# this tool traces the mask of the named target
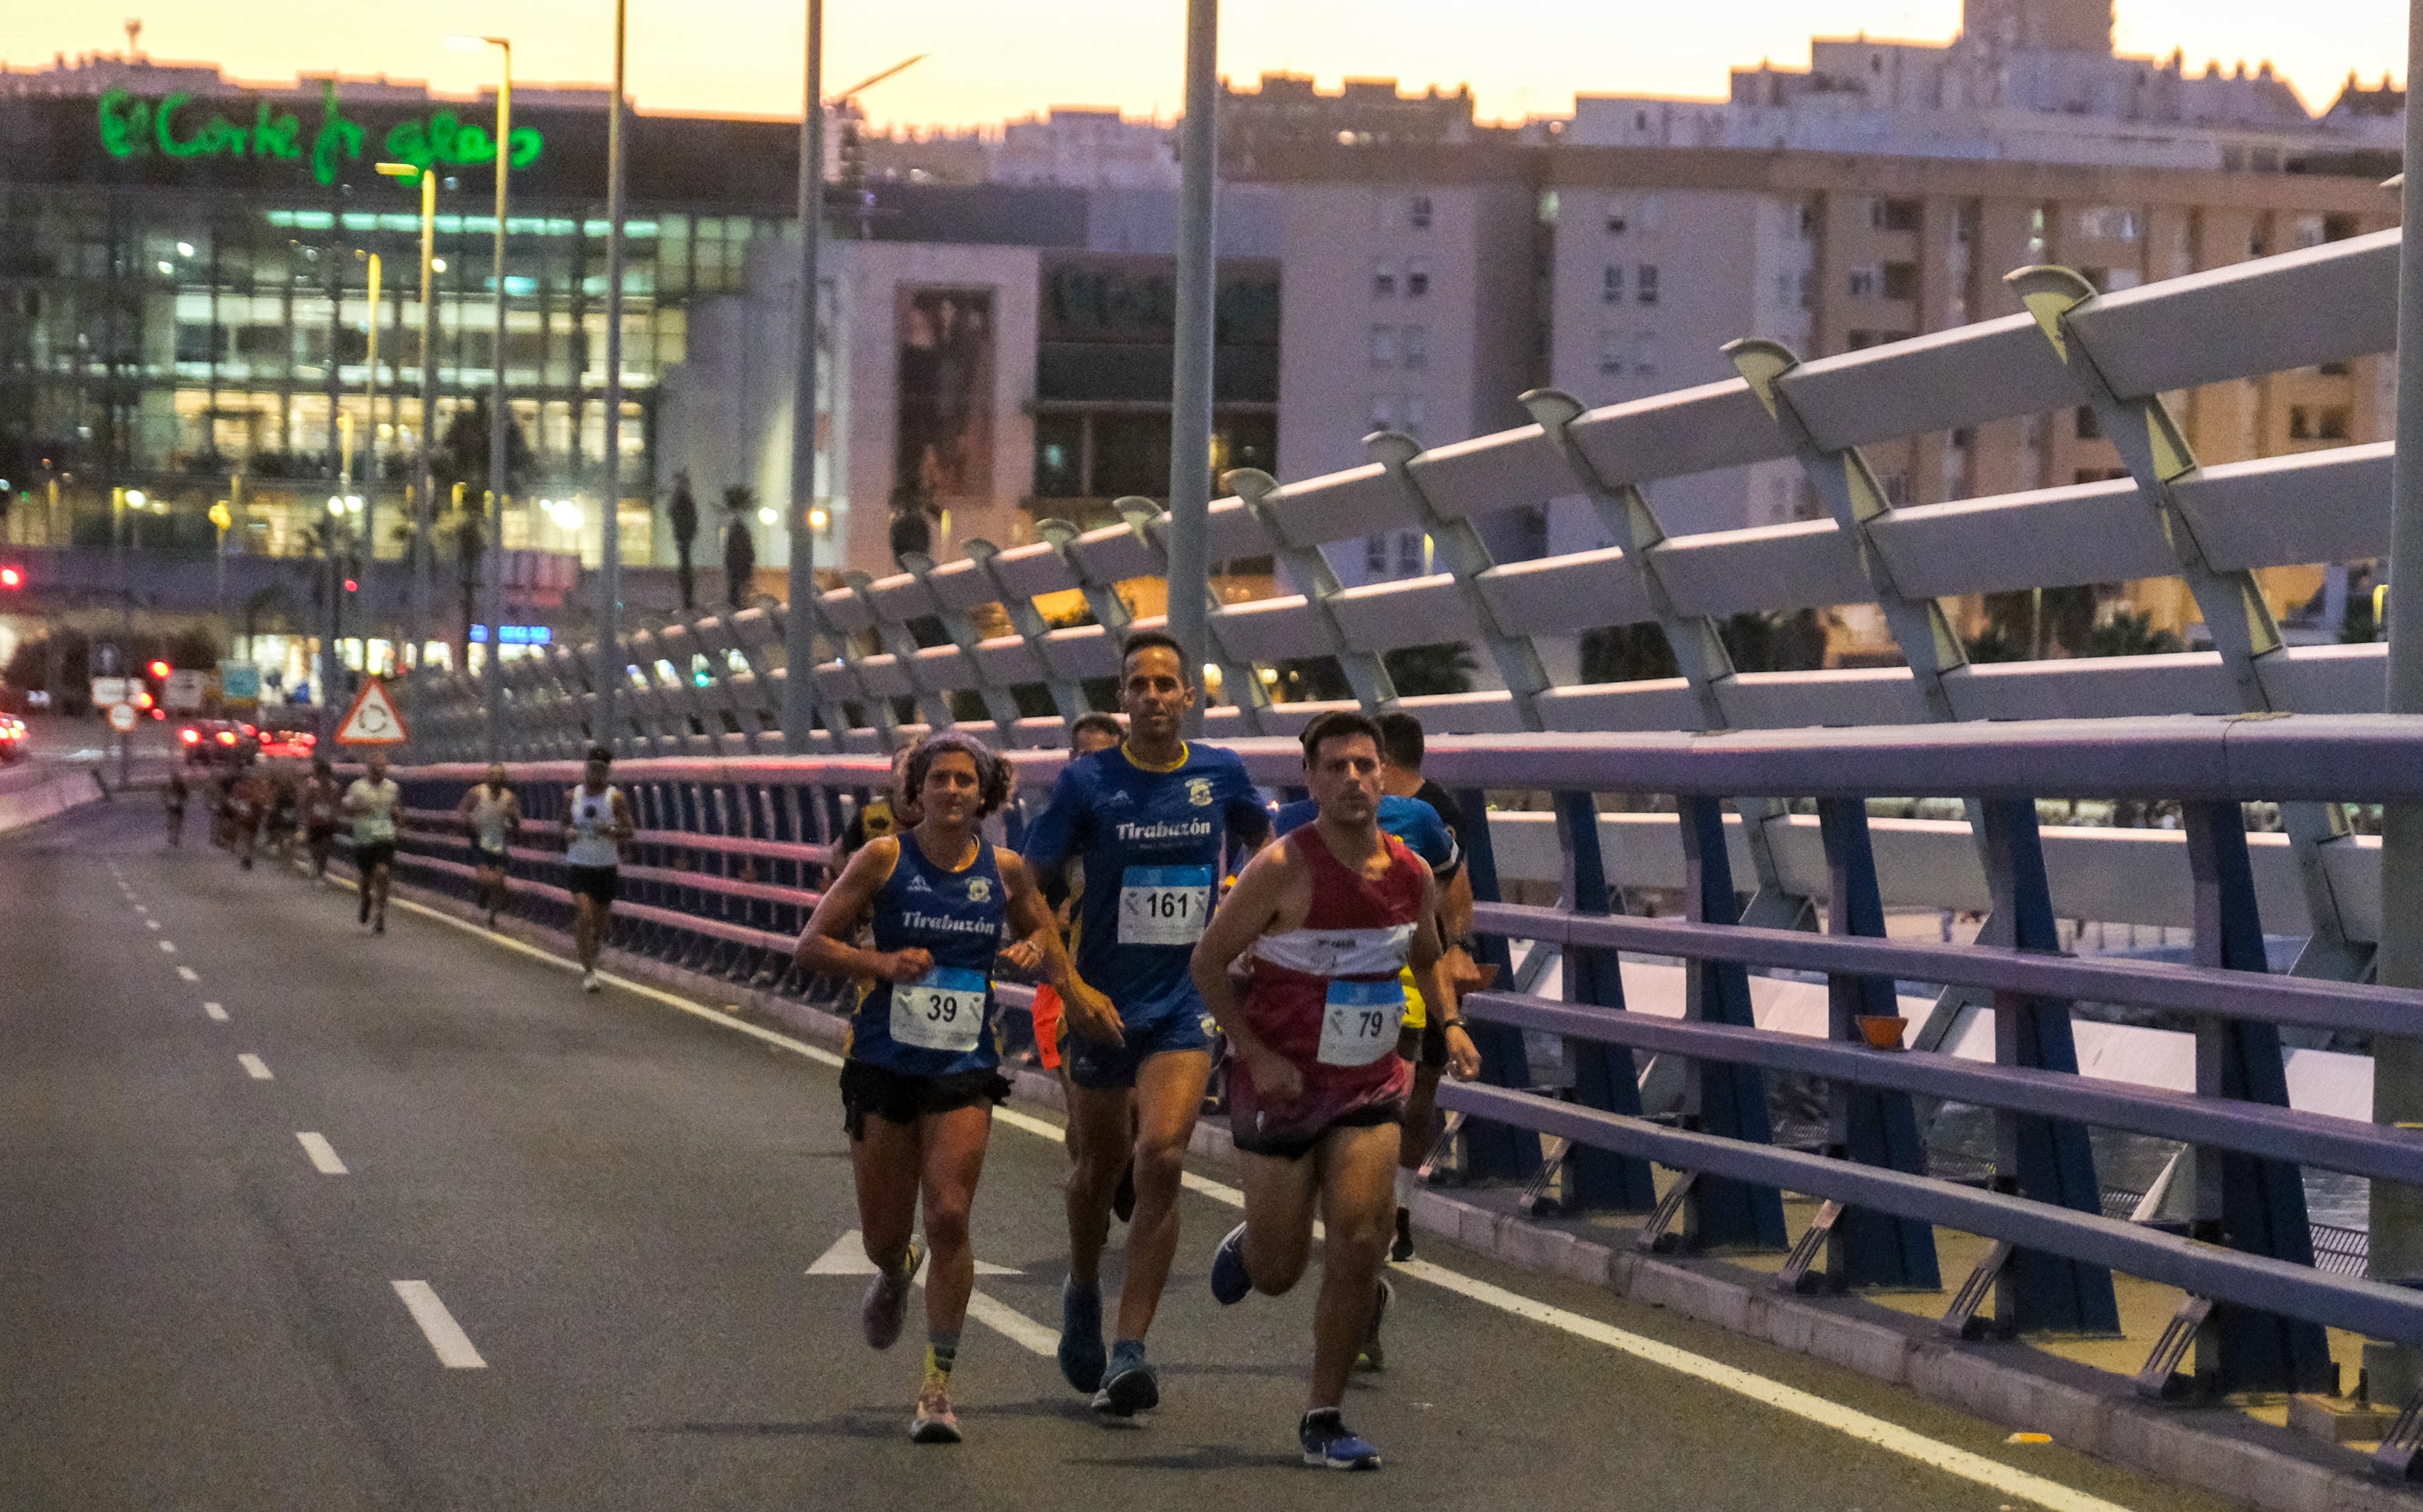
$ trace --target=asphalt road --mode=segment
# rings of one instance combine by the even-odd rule
[[[905,1441],[918,1336],[878,1357],[857,1339],[858,1276],[810,1273],[855,1225],[831,1067],[622,987],[584,998],[563,967],[400,907],[382,939],[356,928],[352,897],[200,848],[163,853],[154,809],[120,804],[0,839],[0,1507],[15,1508],[901,1508],[1129,1507],[1226,1503],[1278,1510],[1354,1504],[1829,1512],[1919,1508],[2201,1509],[2219,1505],[1841,1372],[1576,1286],[1525,1276],[1433,1243],[1430,1273],[1400,1275],[1386,1372],[1353,1392],[1348,1418],[1389,1456],[1380,1475],[1349,1477],[1301,1467],[1293,1451],[1311,1292],[1217,1310],[1203,1287],[1210,1244],[1235,1219],[1212,1166],[1186,1204],[1181,1262],[1153,1342],[1167,1405],[1138,1424],[1104,1425],[1062,1384],[1049,1357],[1064,1249],[1056,1186],[1065,1156],[1031,1119],[997,1124],[975,1219],[992,1324],[971,1320],[958,1369],[965,1445],[921,1449]],[[1691,1359],[1753,1375],[1711,1381]]]

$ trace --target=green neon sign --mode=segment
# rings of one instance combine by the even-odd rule
[[[268,101],[260,101],[248,125],[223,115],[204,116],[189,91],[177,91],[155,100],[138,98],[120,87],[105,90],[99,99],[99,129],[104,151],[122,161],[157,154],[175,160],[221,157],[309,162],[312,177],[323,186],[335,184],[341,162],[360,160],[366,136],[364,128],[342,112],[334,84],[323,84],[321,120],[307,145],[299,117]],[[426,170],[437,166],[473,166],[494,162],[497,152],[493,133],[476,123],[461,121],[453,112],[440,109],[424,119],[407,119],[390,128],[383,140],[386,154]],[[525,125],[510,132],[510,165],[520,168],[537,160],[545,148],[542,133]]]

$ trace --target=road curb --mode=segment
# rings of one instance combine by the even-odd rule
[[[1962,1344],[1942,1339],[1931,1323],[1861,1299],[1788,1297],[1774,1292],[1764,1276],[1720,1261],[1652,1256],[1497,1210],[1445,1190],[1418,1192],[1412,1216],[1421,1230],[1523,1271],[1576,1281],[1877,1379],[2014,1430],[2047,1433],[2064,1446],[2268,1512],[2419,1512],[2423,1500],[2373,1478],[2352,1456],[2228,1409],[2162,1408],[2139,1400],[2128,1380],[2016,1344]],[[606,963],[614,973],[778,1026],[835,1052],[846,1040],[846,1018],[774,994],[610,947]],[[1065,1112],[1062,1087],[1053,1073],[1009,1067],[1018,1100]],[[453,916],[477,923],[481,913],[451,896],[398,880],[396,894]],[[499,932],[562,953],[573,947],[568,933],[509,917],[499,922]],[[1198,1122],[1191,1153],[1218,1161],[1234,1155],[1225,1124]]]

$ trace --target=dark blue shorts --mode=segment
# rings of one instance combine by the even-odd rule
[[[1078,1087],[1098,1090],[1132,1087],[1143,1060],[1159,1053],[1210,1050],[1217,1027],[1209,1011],[1196,1003],[1167,1010],[1141,1022],[1122,1022],[1123,1042],[1116,1044],[1087,1039],[1074,1032],[1064,1014],[1062,1055],[1070,1078]]]

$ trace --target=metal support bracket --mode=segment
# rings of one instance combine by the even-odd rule
[[[1986,1301],[1999,1292],[2002,1276],[2017,1250],[2009,1242],[1998,1241],[1991,1245],[1964,1281],[1937,1327],[1943,1337],[1970,1342],[1987,1339],[2006,1340],[2017,1336],[2016,1324],[2002,1316],[1980,1316]]]
[[[2204,1404],[2219,1397],[2216,1373],[2201,1369],[2183,1375],[2178,1368],[2211,1326],[2216,1304],[2209,1298],[2189,1295],[2171,1317],[2132,1383],[2138,1395],[2146,1400],[2175,1404]]]
[[[1359,704],[1369,712],[1393,708],[1399,696],[1379,653],[1352,649],[1334,605],[1343,587],[1319,547],[1292,543],[1279,522],[1270,499],[1281,486],[1269,473],[1254,469],[1238,469],[1225,475],[1224,482],[1253,514],[1272,545],[1275,562],[1298,584],[1321,627],[1331,655],[1338,662]]]

